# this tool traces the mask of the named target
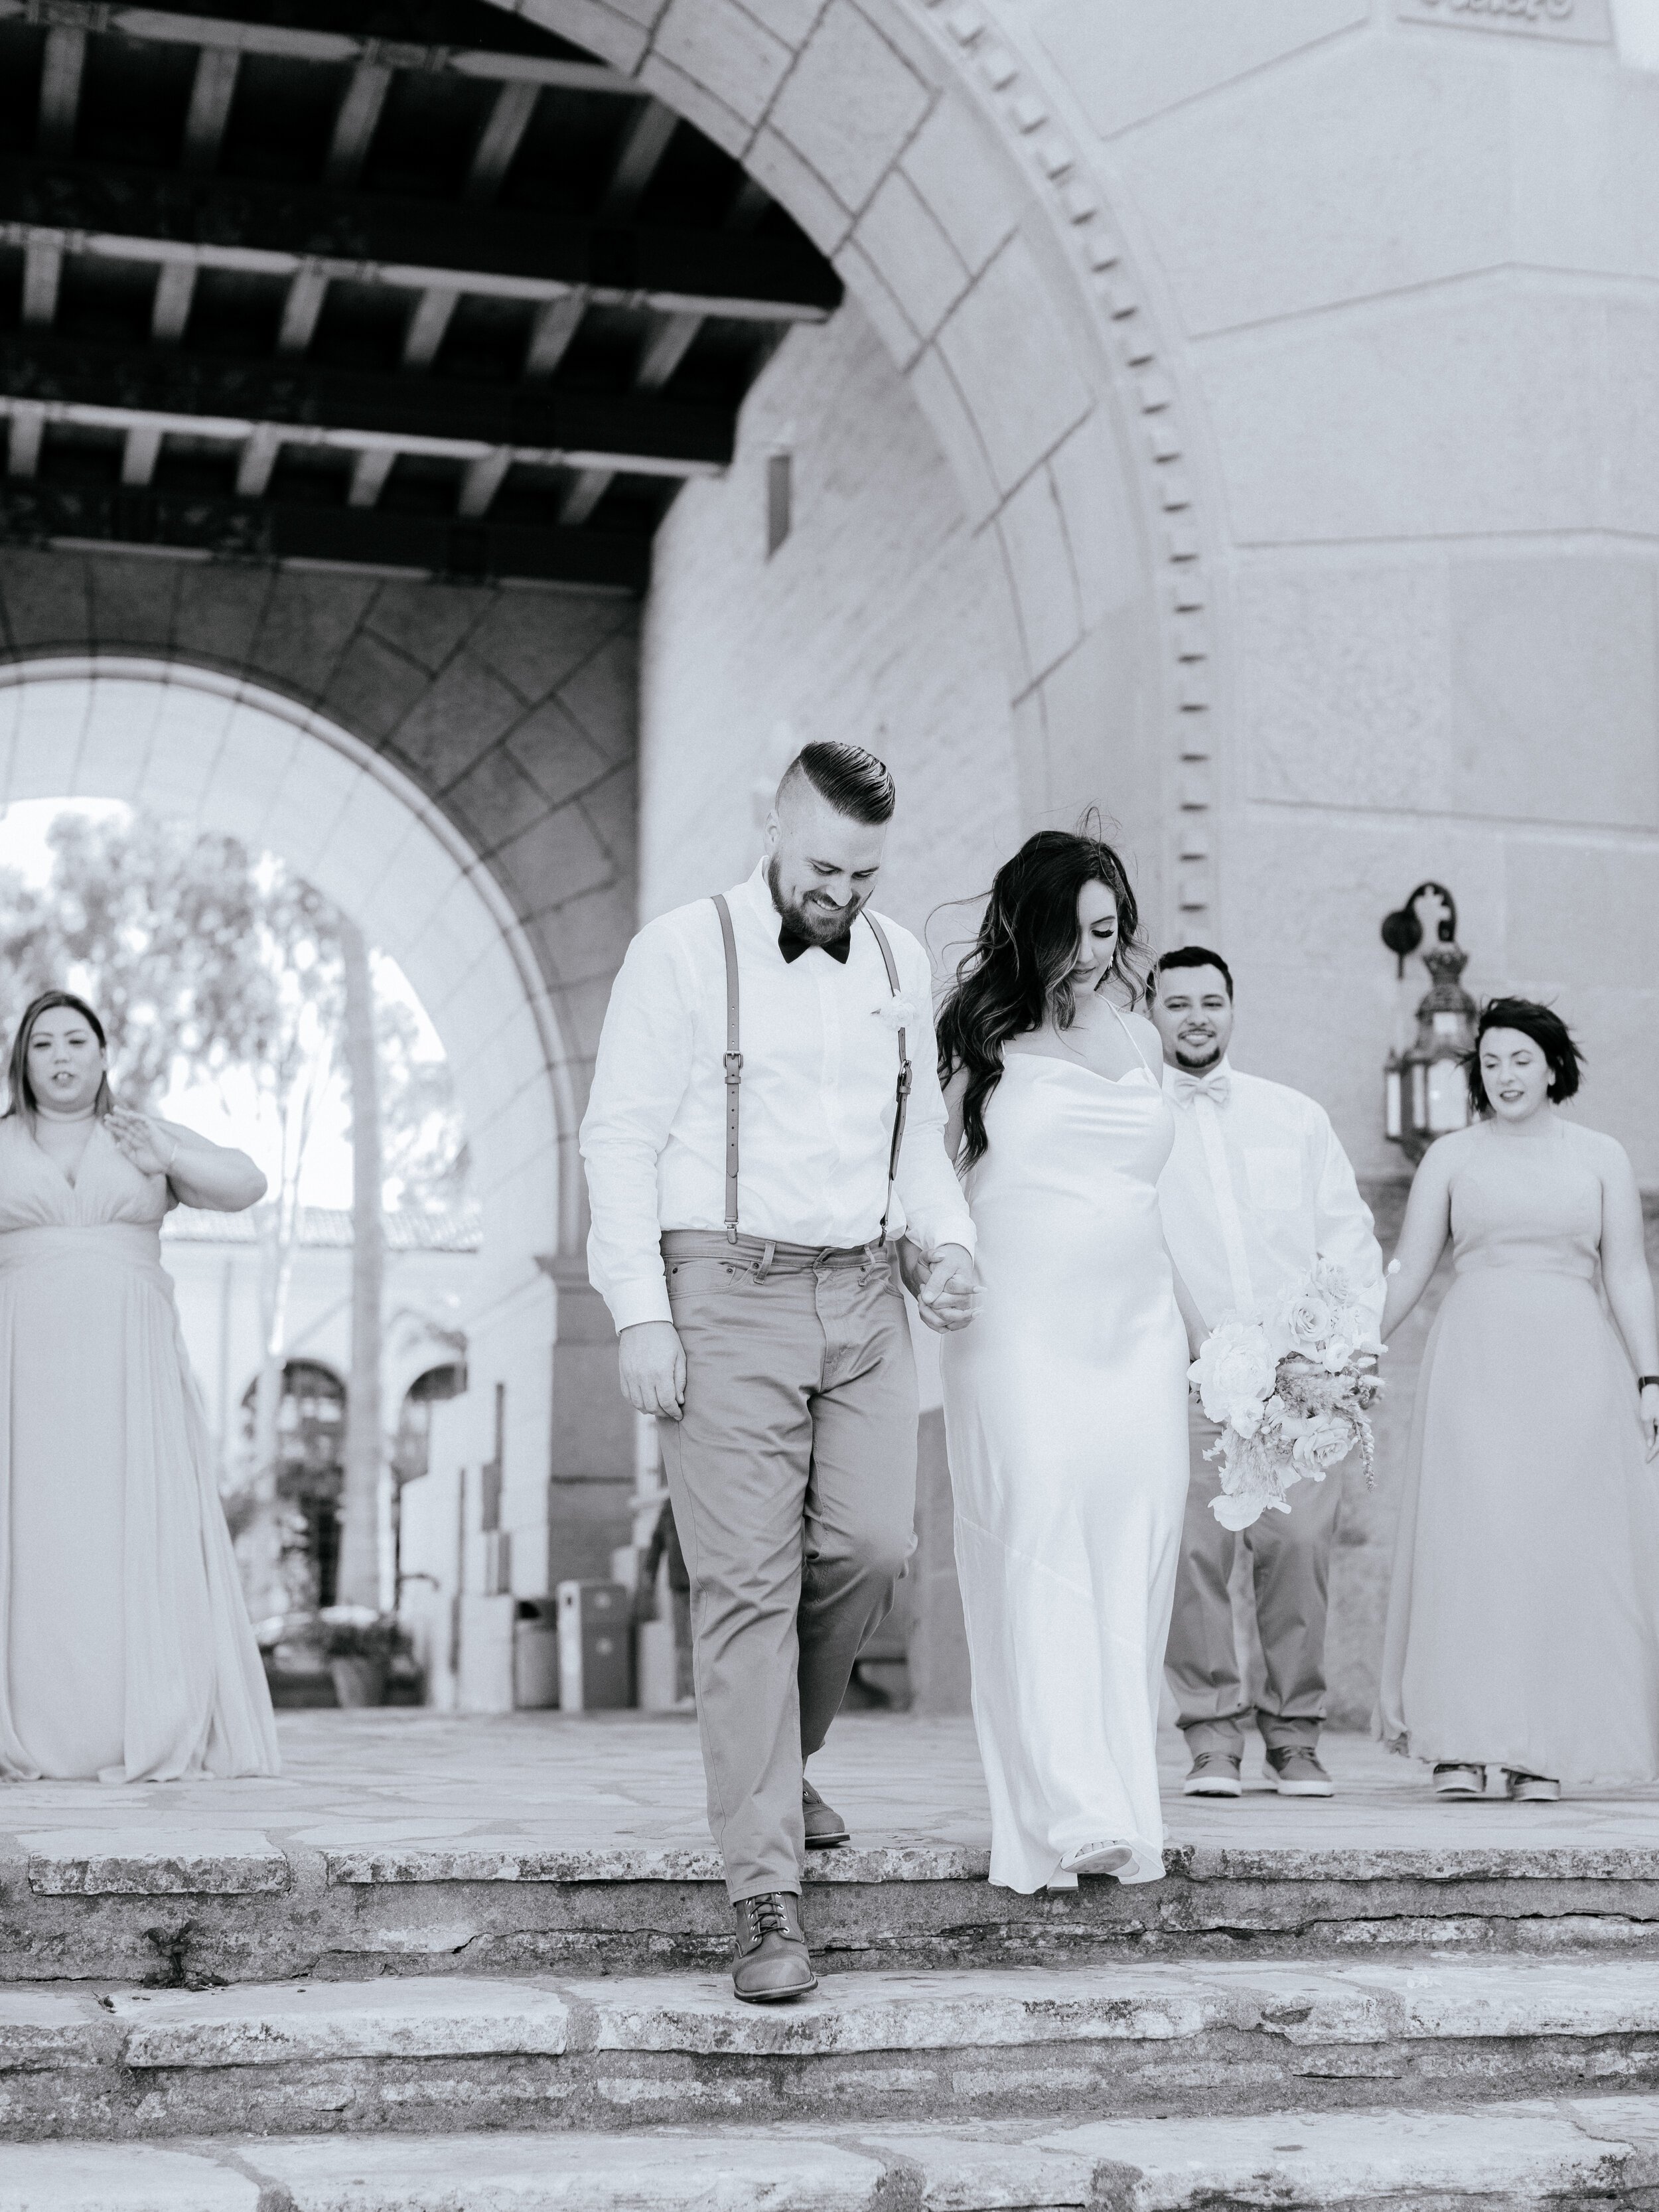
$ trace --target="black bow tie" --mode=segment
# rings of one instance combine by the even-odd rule
[[[848,959],[850,949],[850,928],[837,938],[826,941],[805,936],[797,930],[788,920],[781,923],[779,937],[779,947],[786,963],[792,963],[806,951],[816,948],[823,951],[843,966]]]

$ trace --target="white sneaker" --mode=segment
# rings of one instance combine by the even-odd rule
[[[1191,1770],[1182,1784],[1183,1795],[1238,1799],[1243,1794],[1240,1756],[1212,1751],[1196,1753]]]
[[[1291,1797],[1328,1798],[1334,1795],[1334,1784],[1311,1746],[1295,1746],[1267,1752],[1267,1761],[1278,1794]]]

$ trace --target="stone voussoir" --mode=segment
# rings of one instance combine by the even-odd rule
[[[1167,2110],[1217,2112],[1570,2094],[1585,2087],[1659,2088],[1659,1974],[1644,1962],[1460,1959],[1409,1965],[1304,1962],[1122,1964],[1080,1972],[1024,1969],[839,1975],[804,2002],[759,2008],[738,2005],[726,1980],[676,1975],[572,1981],[446,1977],[232,1986],[203,1991],[23,1988],[0,1997],[0,2135],[20,2140],[270,2133],[521,2128],[598,2130],[638,2126],[814,2119],[873,2124],[916,2118],[1122,2117]]]

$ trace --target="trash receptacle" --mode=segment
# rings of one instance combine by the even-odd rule
[[[617,1583],[566,1580],[557,1584],[560,1710],[575,1711],[628,1707],[633,1704],[630,1595],[624,1585]]]
[[[518,1709],[550,1709],[559,1705],[560,1668],[556,1600],[551,1599],[520,1599],[517,1603],[514,1635],[513,1663],[514,1705]]]

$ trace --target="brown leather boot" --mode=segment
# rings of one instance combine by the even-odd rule
[[[805,1848],[809,1850],[843,1846],[850,1842],[850,1835],[844,1820],[824,1800],[811,1783],[803,1777],[803,1811]]]
[[[735,1940],[733,1976],[734,1994],[742,2001],[758,2003],[789,2000],[810,1992],[818,1985],[799,1922],[798,1897],[790,1892],[775,1892],[741,1900],[733,1906]]]

